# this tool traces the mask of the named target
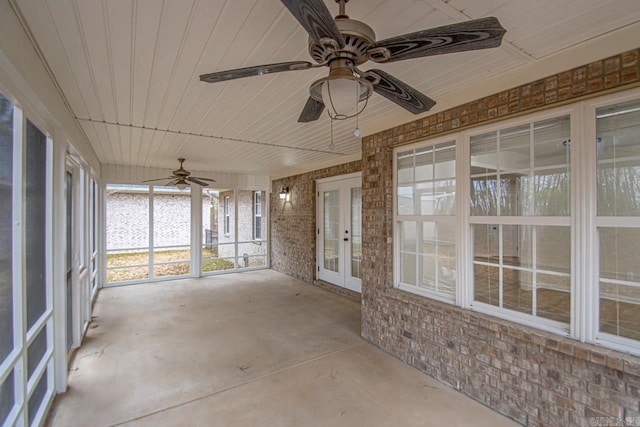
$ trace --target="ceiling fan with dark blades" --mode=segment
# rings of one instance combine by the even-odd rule
[[[374,91],[414,114],[426,112],[435,105],[435,101],[398,79],[379,69],[363,71],[357,67],[368,61],[387,63],[409,59],[450,53],[499,47],[506,31],[495,17],[487,17],[425,30],[376,41],[374,31],[365,23],[350,19],[345,13],[345,4],[350,0],[335,0],[339,5],[339,14],[333,18],[322,0],[280,0],[309,34],[309,53],[316,63],[297,61],[255,66],[200,75],[200,81],[212,83],[278,72],[304,70],[326,66],[330,69],[329,76],[312,83],[309,96],[298,122],[310,122],[318,119],[326,106],[332,119],[342,119],[354,116],[346,110],[355,106],[357,112],[358,102],[366,101]]]
[[[169,186],[176,186],[181,189],[184,189],[192,183],[202,186],[206,186],[210,185],[203,181],[216,182],[214,179],[205,178],[201,177],[195,177],[191,176],[191,172],[188,171],[183,168],[184,158],[179,158],[178,160],[180,163],[180,167],[172,172],[172,176],[142,181],[146,182],[163,181],[168,179],[171,180],[164,185]]]

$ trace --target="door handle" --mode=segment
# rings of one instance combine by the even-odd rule
[[[349,240],[346,236],[343,240],[346,242],[350,241]]]

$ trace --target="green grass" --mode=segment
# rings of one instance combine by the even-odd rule
[[[149,278],[149,270],[148,266],[149,258],[149,251],[140,252],[113,254],[107,254],[107,282],[110,283],[135,280],[143,280]],[[188,274],[190,271],[190,249],[180,250],[154,251],[154,263],[174,262],[176,264],[154,265],[154,277],[163,277]],[[234,264],[232,260],[217,259],[217,250],[202,249],[202,253],[203,259],[202,270],[206,272],[234,269]],[[109,267],[124,267],[110,270]],[[126,266],[141,265],[136,267],[128,267]]]

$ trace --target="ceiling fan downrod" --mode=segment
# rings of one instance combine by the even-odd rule
[[[346,19],[350,18],[346,15],[345,8],[346,3],[350,0],[335,0],[339,5],[339,12],[338,16],[334,17],[337,19],[341,19],[342,18]]]

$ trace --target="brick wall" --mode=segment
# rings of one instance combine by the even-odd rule
[[[525,425],[589,425],[591,416],[640,417],[640,358],[578,342],[393,289],[393,255],[392,210],[393,203],[392,146],[418,140],[536,110],[640,85],[640,48],[468,103],[364,138],[362,148],[363,194],[363,264],[362,335],[366,339],[426,373],[446,383],[477,400]],[[287,255],[293,248],[281,242],[278,249]],[[291,269],[289,261],[282,260],[283,270]],[[280,231],[274,230],[274,241]]]
[[[118,249],[147,247],[149,243],[149,193],[108,192],[107,196],[106,223],[106,233],[107,249]],[[190,245],[191,221],[190,215],[191,207],[191,198],[189,194],[160,194],[154,194],[155,213],[154,218],[155,231],[154,242],[155,246]],[[209,228],[209,216],[203,214],[203,228]],[[203,212],[208,212],[209,204],[204,198],[203,203]]]
[[[319,285],[324,288],[344,294],[348,293],[350,297],[360,299],[359,294],[328,284],[314,283],[316,263],[316,195],[315,180],[330,177],[361,171],[361,161],[357,161],[273,181],[270,203],[271,243],[271,267],[275,270],[313,284]],[[279,199],[279,192],[284,187],[290,187],[290,202],[285,202]]]
[[[219,245],[218,252],[220,257],[226,258],[235,256],[235,212],[235,203],[234,190],[223,192],[219,194],[218,214]],[[254,191],[250,190],[237,190],[238,204],[238,242],[249,242],[254,240],[253,231],[253,217]],[[259,243],[238,243],[238,256],[242,258],[245,254],[251,257],[258,256],[252,266],[263,266],[266,262],[266,245]],[[229,234],[224,234],[224,201],[225,197],[229,197],[229,211],[230,219]],[[266,206],[265,199],[266,195],[266,191],[261,191],[263,203],[262,202],[263,232],[262,239],[266,241],[266,229],[267,225]],[[240,262],[239,267],[245,267],[243,258]]]

